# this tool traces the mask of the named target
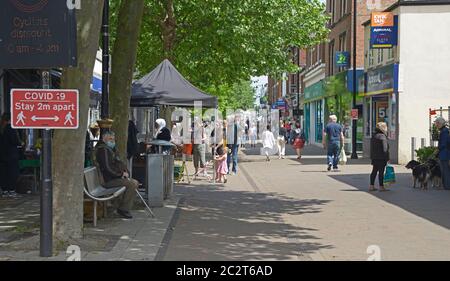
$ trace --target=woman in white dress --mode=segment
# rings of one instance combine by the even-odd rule
[[[268,125],[266,130],[263,132],[262,137],[263,151],[266,156],[266,161],[270,161],[269,155],[272,150],[273,150],[276,143],[273,133],[270,130],[270,125]]]

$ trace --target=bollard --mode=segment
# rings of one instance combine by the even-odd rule
[[[411,137],[411,160],[415,160],[415,155],[416,143],[416,139],[415,137]]]

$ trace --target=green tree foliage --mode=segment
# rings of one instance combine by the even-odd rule
[[[224,114],[226,109],[230,109],[234,110],[239,109],[246,110],[254,108],[255,96],[255,89],[252,87],[250,79],[247,80],[242,80],[232,84],[223,84],[216,87],[213,86],[208,88],[207,91],[212,94],[219,97],[219,110]]]
[[[203,0],[147,0],[139,46],[137,68],[141,74],[145,74],[161,62],[163,58],[170,58],[183,75],[194,84],[205,90],[212,85],[232,84],[237,81],[253,76],[271,74],[279,74],[287,71],[292,72],[296,70],[289,60],[288,47],[293,46],[305,47],[319,42],[326,38],[327,30],[325,26],[326,18],[323,4],[316,0],[229,0],[225,1]]]
[[[352,96],[348,90],[345,84],[345,80],[340,76],[332,76],[327,79],[325,86],[325,91],[328,97],[327,102],[328,112],[331,114],[335,114],[338,118],[338,122],[344,123],[346,121],[350,118],[350,112],[351,108]]]

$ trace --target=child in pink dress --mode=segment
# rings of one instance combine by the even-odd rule
[[[217,155],[215,156],[216,166],[216,177],[219,183],[221,183],[223,178],[223,183],[227,183],[226,175],[228,174],[227,157],[227,148],[222,145],[221,145],[216,149]]]

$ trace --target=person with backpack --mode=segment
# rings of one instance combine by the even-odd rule
[[[438,148],[438,157],[440,161],[441,174],[443,187],[447,190],[450,190],[450,168],[449,164],[450,158],[450,141],[449,130],[446,124],[446,120],[441,117],[437,117],[435,121],[435,125],[440,131],[439,137]]]

